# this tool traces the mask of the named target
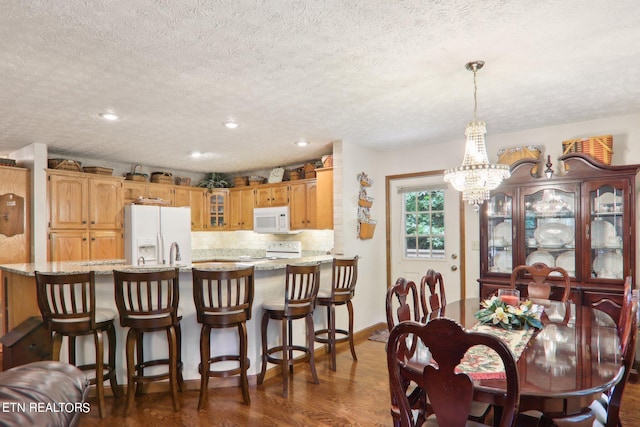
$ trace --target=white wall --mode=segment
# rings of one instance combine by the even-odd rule
[[[557,159],[562,153],[562,140],[600,135],[613,135],[613,150],[612,165],[640,164],[640,114],[628,115],[540,128],[505,134],[495,134],[487,133],[486,138],[490,161],[495,162],[499,148],[527,145],[543,146],[543,156],[550,155],[555,168],[558,164]],[[378,188],[384,185],[384,177],[390,175],[444,169],[457,166],[461,163],[464,152],[464,127],[465,123],[461,123],[461,137],[453,141],[388,152],[371,154],[366,157],[373,163],[358,162],[360,153],[354,150],[355,157],[347,169],[345,165],[345,175],[367,168],[371,170],[378,169],[377,173],[373,174]],[[477,295],[477,284],[476,280],[479,276],[479,251],[471,249],[472,240],[479,240],[479,224],[477,214],[467,207],[465,214],[465,222],[467,241],[466,249],[467,271],[466,285],[467,295]],[[384,192],[376,197],[377,215],[383,219]],[[371,267],[377,272],[375,277],[385,277],[385,263],[381,261]],[[376,238],[384,233],[379,223]],[[380,251],[384,251],[384,241],[380,241]],[[492,123],[488,122],[489,130]],[[377,298],[382,301],[382,295]]]
[[[355,297],[354,329],[357,331],[377,323],[386,321],[385,310],[386,281],[385,232],[384,174],[380,166],[382,153],[371,150],[343,141],[340,147],[339,163],[341,171],[341,198],[333,201],[343,213],[342,230],[334,229],[336,242],[341,241],[344,256],[359,255],[358,278]],[[360,240],[357,236],[357,205],[360,188],[357,176],[361,172],[365,172],[373,181],[373,185],[367,189],[367,194],[375,199],[371,210],[372,218],[377,220],[377,225],[373,238],[368,240]],[[334,174],[337,167],[334,153]]]

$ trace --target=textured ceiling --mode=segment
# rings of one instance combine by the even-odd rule
[[[45,143],[55,153],[203,172],[234,172],[294,164],[330,152],[331,142],[339,139],[383,151],[423,144],[462,140],[464,126],[473,116],[473,78],[463,64],[480,58],[488,63],[478,74],[478,118],[485,120],[490,134],[638,112],[640,107],[640,10],[636,0],[603,1],[593,0],[480,0],[305,0],[64,0],[3,0],[0,23],[0,155],[35,142]],[[110,123],[96,116],[109,108],[123,117]],[[237,120],[242,126],[232,131],[220,126],[227,119]],[[189,159],[190,150],[208,153],[199,160]],[[304,149],[292,144],[303,137],[311,143]]]

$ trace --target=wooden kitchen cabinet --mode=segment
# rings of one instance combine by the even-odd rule
[[[49,232],[49,262],[73,261],[90,260],[89,247],[88,232],[84,230],[54,230]],[[115,259],[115,253],[113,258]]]
[[[175,204],[176,197],[175,194],[177,186],[135,181],[124,181],[123,186],[123,201],[125,205],[132,203],[139,198],[160,199],[169,203],[167,206],[183,206],[185,205]],[[178,203],[184,203],[184,194],[181,194],[178,198],[182,197]]]
[[[286,206],[289,202],[289,184],[270,184],[268,185],[261,186],[255,189],[255,207],[265,207]]]
[[[234,188],[230,189],[228,199],[229,203],[229,230],[253,230],[253,224],[254,192],[249,186],[245,188]]]
[[[48,183],[49,215],[49,227],[53,229],[74,229],[85,228],[88,223],[88,181],[87,177],[76,174],[66,174],[49,172]]]
[[[191,196],[192,192],[191,187],[187,186],[175,186],[174,191],[174,201],[173,206],[178,207],[182,207],[191,206]]]
[[[169,202],[168,206],[174,206],[175,200],[174,198],[175,194],[175,186],[166,184],[148,183],[148,198],[153,199],[160,199]]]
[[[228,230],[228,216],[229,190],[225,189],[218,189],[216,190],[212,190],[205,193],[206,201],[205,205],[206,211],[205,215],[208,219],[206,226],[207,230],[213,231],[220,230]]]
[[[195,187],[191,187],[189,192],[191,213],[191,227],[192,231],[207,231],[207,210],[208,204],[207,189]]]
[[[296,182],[290,183],[290,226],[292,230],[313,229],[317,227],[317,184],[315,179]]]
[[[325,168],[316,169],[317,193],[317,229],[333,229],[334,223],[333,224],[334,208],[333,199],[334,195],[333,190],[333,167]]]
[[[123,179],[76,172],[48,170],[49,233],[49,252],[48,257],[50,261],[62,261],[96,259],[117,259],[122,257],[122,221]]]
[[[521,160],[512,167],[512,176],[491,193],[490,199],[484,203],[480,215],[480,296],[484,298],[500,287],[508,286],[512,269],[517,265],[539,263],[565,268],[571,277],[572,298],[579,298],[585,303],[593,304],[605,298],[621,302],[624,280],[628,276],[635,278],[636,175],[640,169],[640,165],[610,166],[602,164],[583,154],[570,154],[560,158],[565,172],[550,179],[531,174],[534,166],[540,170],[542,165],[536,160]],[[521,277],[517,283],[525,290],[529,277]]]
[[[89,178],[89,203],[88,207],[89,217],[89,224],[92,229],[122,229],[122,180],[117,179]]]

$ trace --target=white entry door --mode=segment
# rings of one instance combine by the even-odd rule
[[[390,177],[388,191],[390,211],[389,227],[390,233],[390,286],[400,277],[414,281],[418,286],[422,277],[430,267],[443,275],[447,301],[455,301],[461,299],[461,248],[460,194],[444,182],[442,173],[426,173],[420,176],[412,175]]]

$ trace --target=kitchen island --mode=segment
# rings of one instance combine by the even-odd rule
[[[8,331],[32,316],[40,316],[37,302],[34,272],[79,272],[96,271],[96,305],[100,308],[106,308],[116,311],[112,270],[138,271],[173,268],[169,266],[126,265],[123,260],[100,261],[10,264],[0,265],[2,275],[6,311],[4,319]],[[321,263],[320,288],[330,287],[332,255],[323,255],[288,259],[243,259],[238,261],[193,263],[194,268],[225,270],[243,268],[253,265],[255,269],[255,293],[251,320],[247,321],[249,369],[250,381],[254,382],[261,365],[261,341],[260,326],[263,302],[275,296],[284,296],[285,268],[287,264],[305,265]],[[200,361],[199,351],[200,327],[197,321],[193,299],[191,265],[181,265],[180,270],[180,298],[179,307],[181,311],[183,375],[190,389],[199,387],[198,365]],[[211,337],[212,355],[236,351],[238,338],[235,329],[213,331]],[[119,384],[126,384],[126,365],[124,347],[126,331],[116,318],[117,355],[116,364]],[[154,358],[167,353],[166,338],[163,333],[145,335],[145,351],[154,351]],[[280,329],[276,321],[271,323],[268,333],[269,346],[280,341]],[[315,310],[314,321],[317,330],[327,323],[325,310]],[[89,360],[93,357],[93,341],[87,337],[86,342],[79,340],[78,349],[84,348]],[[303,340],[305,336],[304,322],[294,322],[294,340]],[[338,315],[338,322],[346,322],[346,314],[343,320]],[[81,364],[86,362],[79,357],[76,363]],[[63,361],[67,357],[63,346]],[[217,382],[211,381],[210,386],[215,387]]]

